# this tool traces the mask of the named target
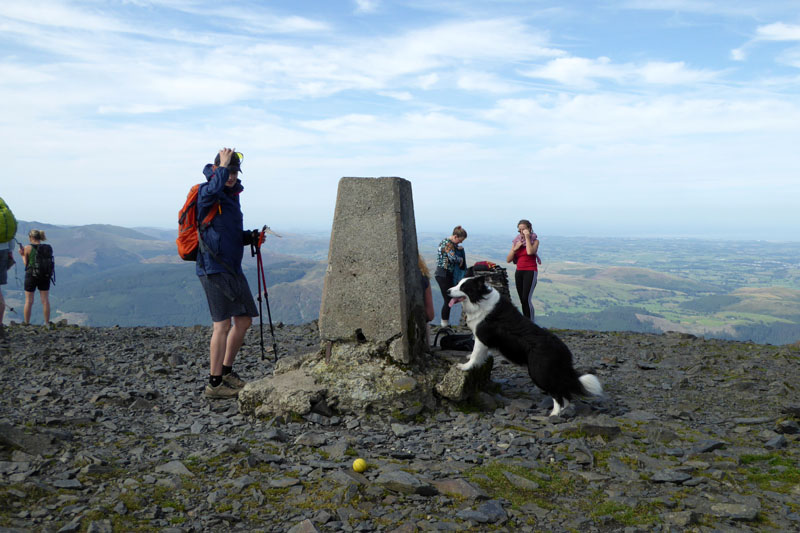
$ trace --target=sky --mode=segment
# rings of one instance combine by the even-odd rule
[[[288,231],[327,230],[332,224],[339,178],[400,176],[412,182],[417,230],[447,233],[457,224],[474,233],[515,233],[517,220],[530,219],[538,235],[613,237],[685,237],[800,241],[800,10],[795,0],[491,0],[353,0],[220,2],[193,0],[8,0],[0,3],[0,135],[5,163],[0,193],[19,219],[62,225],[104,224],[177,228],[177,214],[191,185],[203,181],[201,170],[223,146],[244,152],[242,201],[246,226]]]

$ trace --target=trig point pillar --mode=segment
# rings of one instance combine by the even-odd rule
[[[321,339],[330,346],[337,343],[374,344],[397,362],[407,364],[414,362],[427,348],[423,294],[420,275],[411,182],[398,177],[366,178],[344,177],[339,182],[319,323]]]

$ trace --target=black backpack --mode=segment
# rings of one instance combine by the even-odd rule
[[[468,351],[472,351],[474,347],[474,339],[472,334],[455,334],[451,328],[442,328],[437,333],[434,340],[434,347],[438,341],[440,348],[445,350]],[[441,339],[438,338],[442,335]]]
[[[31,273],[34,278],[41,279],[49,278],[55,285],[55,266],[52,247],[47,244],[41,244],[37,245],[32,245],[30,254],[28,259]]]

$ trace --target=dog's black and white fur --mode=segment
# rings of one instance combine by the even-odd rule
[[[515,306],[492,287],[487,284],[482,276],[464,278],[448,292],[452,304],[461,302],[466,315],[466,320],[475,337],[474,348],[467,362],[459,365],[460,369],[466,371],[485,362],[490,348],[497,351],[509,361],[521,366],[527,366],[529,374],[535,384],[547,394],[553,397],[554,403],[550,416],[558,415],[574,396],[602,395],[602,387],[596,376],[589,374],[579,376],[573,366],[572,355],[568,347],[555,335],[546,329],[539,327],[519,312]]]

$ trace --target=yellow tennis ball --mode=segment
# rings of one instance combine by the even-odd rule
[[[360,472],[364,472],[367,468],[367,463],[363,460],[365,459],[358,458],[356,459],[355,459],[352,465],[353,470],[360,473]]]

